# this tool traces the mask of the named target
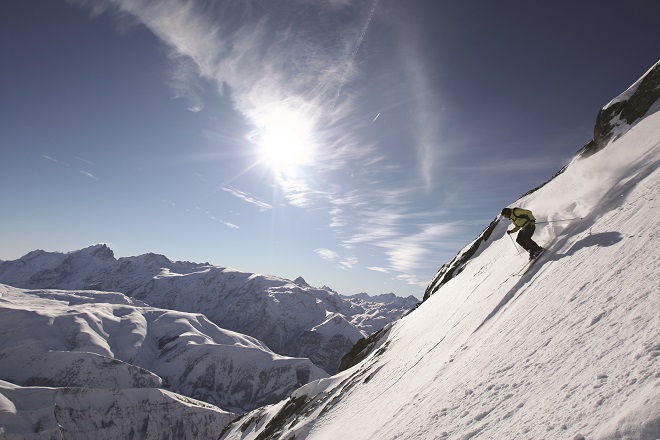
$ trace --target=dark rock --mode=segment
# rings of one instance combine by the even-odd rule
[[[367,338],[363,338],[358,341],[347,354],[343,356],[338,371],[341,372],[356,365],[366,358],[373,350],[380,340],[388,334],[391,327],[391,325],[387,325]]]
[[[592,140],[579,150],[577,154],[581,157],[588,157],[603,149],[614,136],[614,129],[622,122],[631,125],[644,117],[651,108],[660,98],[660,63],[658,63],[643,77],[634,93],[626,100],[616,102],[603,109],[598,113],[595,127],[594,128],[594,136]]]

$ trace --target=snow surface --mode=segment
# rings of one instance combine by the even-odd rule
[[[359,330],[349,322],[348,322],[344,316],[338,313],[330,313],[324,322],[312,328],[311,331],[319,333],[323,335],[327,338],[331,338],[337,335],[341,335],[354,343],[358,340],[369,335]]]
[[[505,232],[510,222],[502,220],[462,271],[414,311],[394,324],[369,357],[351,369],[300,388],[289,400],[246,414],[222,439],[276,438],[281,439],[400,439],[632,439],[651,440],[660,439],[660,286],[659,267],[660,111],[633,125],[628,132],[588,159],[574,160],[567,169],[544,187],[514,203],[533,211],[539,223],[534,238],[548,250],[524,277],[514,275],[526,262]],[[579,217],[583,220],[551,222]]]

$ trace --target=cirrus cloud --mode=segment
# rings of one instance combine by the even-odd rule
[[[313,250],[323,259],[329,261],[334,261],[338,259],[340,255],[336,252],[329,249],[321,248]]]

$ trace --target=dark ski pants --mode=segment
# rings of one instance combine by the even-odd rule
[[[516,242],[527,251],[531,253],[535,252],[541,249],[537,243],[533,241],[532,236],[535,230],[535,226],[533,223],[528,225],[521,229],[517,236]]]

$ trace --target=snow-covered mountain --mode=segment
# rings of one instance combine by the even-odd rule
[[[221,439],[416,439],[626,439],[655,440],[660,438],[660,285],[659,268],[660,210],[660,63],[599,113],[594,138],[557,177],[511,204],[533,210],[538,222],[534,238],[548,250],[526,275],[516,276],[528,260],[505,233],[511,222],[497,219],[437,274],[426,291],[425,300],[416,310],[362,342],[357,364],[335,376],[307,384],[282,403],[258,409],[232,424]]]
[[[202,315],[154,308],[118,293],[91,291],[25,290],[0,284],[0,379],[23,386],[69,387],[110,389],[163,388],[237,412],[241,412],[279,401],[295,389],[312,380],[327,377],[326,373],[306,359],[284,357],[274,353],[256,339],[217,327]]]
[[[215,439],[235,416],[209,404],[185,397],[165,390],[154,388],[120,389],[60,388],[35,386],[23,387],[0,380],[0,437],[4,440],[48,440],[55,439],[78,440],[157,439]]]
[[[359,339],[365,337],[404,315],[415,304],[414,296],[402,301],[394,295],[371,301],[362,297],[355,299],[344,297],[329,289],[310,287],[302,277],[292,281],[272,276],[242,272],[229,268],[186,262],[174,262],[162,255],[150,254],[116,259],[112,250],[107,245],[95,245],[84,249],[67,253],[34,251],[17,260],[0,262],[0,282],[13,286],[31,289],[65,289],[121,292],[155,307],[203,314],[218,326],[254,337],[262,341],[275,352],[292,357],[307,357],[330,374],[336,372],[341,359]]]
[[[397,304],[404,308],[412,309],[420,302],[415,296],[401,297],[391,293],[376,295],[370,295],[364,291],[355,295],[345,296],[347,295],[342,295],[342,297],[354,301],[359,300],[368,303],[373,303],[371,302],[386,304]]]

